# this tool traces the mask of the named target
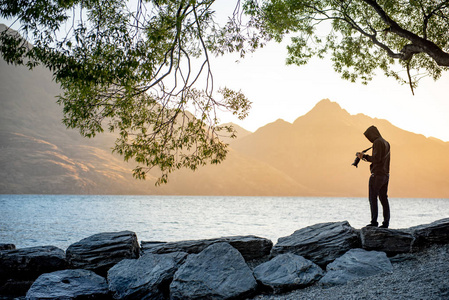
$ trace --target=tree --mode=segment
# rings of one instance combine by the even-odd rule
[[[252,103],[241,93],[224,87],[218,90],[221,96],[217,95],[214,85],[209,56],[236,50],[238,46],[214,21],[212,9],[213,0],[194,1],[190,0],[141,0],[127,3],[121,0],[0,0],[1,16],[20,22],[20,35],[10,30],[3,31],[0,37],[0,51],[7,63],[22,64],[32,68],[40,63],[51,70],[64,91],[57,101],[63,106],[64,117],[63,123],[71,128],[77,128],[84,136],[92,137],[106,129],[119,133],[113,150],[123,156],[126,161],[133,160],[139,164],[133,171],[135,177],[143,179],[152,167],[158,167],[162,173],[157,183],[167,182],[168,173],[180,168],[194,169],[207,163],[220,163],[226,156],[228,146],[219,140],[221,134],[235,135],[232,126],[219,127],[217,111],[225,109],[241,118],[245,118]]]
[[[437,80],[449,66],[449,1],[427,0],[394,1],[388,0],[268,0],[264,1],[248,0],[232,2],[236,8],[226,24],[217,24],[214,19],[213,0],[135,0],[128,2],[119,0],[0,0],[1,16],[20,23],[20,33],[24,38],[8,29],[0,34],[0,51],[6,62],[26,65],[31,68],[41,63],[51,70],[64,91],[58,101],[64,108],[64,124],[72,128],[78,128],[83,135],[90,137],[106,129],[118,132],[119,136],[114,147],[114,151],[139,164],[134,170],[134,177],[143,178],[151,168],[157,167],[162,171],[158,183],[166,182],[169,173],[180,168],[194,169],[207,163],[218,163],[225,159],[227,147],[218,137],[224,131],[234,134],[232,127],[220,128],[217,113],[224,108],[243,119],[248,113],[251,103],[241,92],[233,91],[225,87],[218,90],[221,94],[219,99],[214,85],[210,56],[239,51],[241,56],[262,46],[270,40],[280,41],[291,36],[292,42],[288,49],[287,63],[303,65],[313,56],[324,57],[327,53],[332,57],[334,69],[345,79],[367,83],[378,69],[404,83],[409,83],[413,92],[421,76],[427,75]],[[405,80],[401,75],[404,69],[406,76]]]
[[[292,36],[292,42],[288,49],[287,63],[292,64],[303,65],[313,56],[323,57],[326,53],[330,53],[335,71],[341,73],[343,78],[354,82],[359,78],[365,84],[372,79],[377,69],[382,70],[385,75],[393,77],[402,83],[408,83],[413,91],[422,76],[430,76],[436,81],[443,71],[449,70],[449,1],[425,0],[394,1],[388,0],[268,0],[259,5],[254,2],[247,3],[247,12],[254,17],[262,35],[280,41],[286,36]],[[401,77],[401,70],[405,70],[406,78]],[[320,35],[327,30],[327,34]]]

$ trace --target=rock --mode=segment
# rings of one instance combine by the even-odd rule
[[[241,236],[225,237],[213,239],[197,240],[189,240],[185,241],[164,243],[158,242],[142,242],[142,251],[145,253],[151,253],[160,254],[174,252],[186,252],[190,254],[195,254],[199,253],[214,243],[224,242],[228,243],[239,251],[245,259],[247,261],[261,258],[270,254],[270,251],[273,245],[271,240],[249,235],[251,236]]]
[[[171,299],[220,299],[243,298],[250,295],[256,290],[257,283],[251,271],[240,252],[227,243],[222,242],[213,244],[198,254],[192,254],[188,256],[186,262],[178,269],[170,286]]]
[[[82,240],[69,246],[66,252],[67,260],[71,267],[75,269],[84,269],[91,270],[102,276],[106,276],[108,270],[114,265],[126,258],[138,258],[140,254],[140,248],[138,243],[136,234],[129,231],[124,231],[120,232],[109,232],[96,234]]]
[[[273,246],[273,242],[269,239],[253,236],[236,236],[234,237],[224,237],[219,240],[223,242],[228,242],[232,246],[239,251],[245,260],[248,261],[262,258],[269,255]]]
[[[324,274],[323,270],[318,266],[309,260],[306,259],[301,256],[290,253],[286,253],[277,256],[271,260],[258,266],[254,270],[254,275],[257,281],[258,281],[276,293],[280,293],[295,289],[301,288],[309,285],[320,279]]]
[[[355,229],[351,227],[347,221],[336,222],[316,224],[296,231],[290,236],[279,238],[278,242],[273,248],[271,252],[273,256],[285,253],[291,253],[296,254],[308,259],[322,267],[326,267],[325,266],[351,249],[360,247],[360,239]]]
[[[410,253],[412,244],[414,241],[414,237],[408,232],[399,230],[379,228],[377,227],[365,227],[361,229],[361,237],[362,247],[367,250],[374,250],[381,251],[385,252],[390,255],[393,254],[406,253]]]
[[[108,271],[108,275],[109,289],[113,294],[114,299],[161,299],[168,298],[169,292],[169,285],[172,281],[173,277],[179,266],[184,261],[188,254],[184,252],[176,252],[167,254],[146,254],[136,260],[126,259],[117,264]]]
[[[20,296],[25,296],[27,291],[28,291],[32,284],[33,284],[34,280],[18,280],[10,279],[5,282],[0,282],[0,299],[16,299],[17,296],[18,300]],[[4,296],[6,297],[1,297]]]
[[[349,281],[361,278],[367,277],[386,272],[391,273],[394,271],[391,263],[384,252],[372,251],[367,251],[363,249],[352,249],[328,265],[326,269],[327,273],[325,275],[320,281],[321,284],[328,286],[343,284]]]
[[[167,242],[159,241],[141,241],[141,252],[144,253],[153,253],[154,251],[150,249],[157,248],[165,244],[167,244]],[[175,250],[174,252],[176,252]],[[168,251],[167,253],[169,253]]]
[[[416,256],[412,253],[402,253],[400,254],[399,254],[389,257],[391,263],[400,263],[408,261],[416,260]]]
[[[419,250],[420,248],[427,247],[433,244],[449,244],[449,218],[445,218],[426,225],[422,225],[410,228],[415,238],[415,241],[412,246],[413,250]]]
[[[5,295],[25,295],[27,291],[35,279],[39,277],[41,274],[55,271],[65,269],[67,266],[65,258],[65,254],[63,250],[53,246],[41,246],[39,247],[34,247],[0,251],[0,294]]]
[[[0,244],[0,251],[5,250],[12,250],[16,249],[15,245],[13,244]]]
[[[0,280],[13,278],[14,279],[34,280],[41,274],[63,269],[66,268],[65,254],[63,250],[53,246],[41,246],[39,247],[34,247],[0,251]]]
[[[27,300],[48,299],[106,299],[109,293],[108,287],[106,279],[89,270],[74,269],[76,270],[65,270],[48,273],[41,275],[33,284],[27,293],[26,298]]]

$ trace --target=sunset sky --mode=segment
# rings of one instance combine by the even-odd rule
[[[413,96],[408,85],[401,85],[392,78],[387,78],[381,73],[366,86],[360,83],[354,83],[341,79],[339,74],[334,73],[331,60],[312,59],[306,66],[285,66],[287,40],[280,45],[274,42],[241,60],[236,54],[213,59],[211,64],[216,89],[226,86],[233,89],[242,91],[253,103],[249,116],[243,122],[229,115],[222,114],[218,116],[222,123],[233,122],[251,131],[280,118],[290,123],[313,108],[316,103],[326,98],[338,103],[351,114],[363,113],[371,117],[386,119],[396,126],[409,131],[449,141],[449,72],[447,72],[436,82],[429,78],[422,79]],[[219,22],[227,19],[234,7],[235,2],[227,0],[219,0],[214,4]],[[10,23],[0,17],[0,23]]]
[[[409,85],[402,85],[392,78],[387,78],[380,72],[368,85],[364,85],[343,80],[332,68],[332,62],[328,59],[312,59],[306,66],[286,66],[285,61],[287,54],[286,47],[290,42],[287,38],[281,45],[274,42],[243,59],[239,59],[238,55],[230,55],[215,59],[212,68],[214,75],[215,84],[219,87],[225,86],[242,91],[253,103],[250,115],[243,121],[230,117],[222,117],[222,122],[233,122],[248,130],[253,131],[262,126],[281,118],[290,123],[313,108],[317,102],[326,98],[338,103],[351,114],[362,113],[374,118],[386,119],[396,126],[409,131],[449,141],[449,72],[447,72],[436,82],[429,78],[422,79],[413,97]],[[227,0],[217,0],[214,4],[219,22],[223,22],[233,11],[236,2]]]
[[[380,74],[366,86],[360,83],[354,83],[341,79],[339,74],[333,71],[332,62],[328,60],[312,59],[308,65],[300,66],[285,66],[286,50],[286,43],[282,44],[273,43],[236,63],[238,56],[228,56],[215,59],[212,66],[214,74],[215,84],[241,90],[253,103],[250,115],[243,121],[226,117],[221,120],[225,122],[232,121],[248,130],[253,131],[267,123],[272,122],[280,118],[290,122],[312,109],[316,103],[325,98],[338,103],[351,114],[363,113],[371,117],[386,119],[396,126],[409,131],[449,141],[449,72],[447,72],[437,81],[427,78],[422,79],[413,97],[409,85],[402,85],[393,79]]]

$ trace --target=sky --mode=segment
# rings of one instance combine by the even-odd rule
[[[286,40],[281,44],[274,42],[242,59],[235,55],[229,55],[213,59],[212,70],[214,74],[214,85],[221,87],[226,86],[243,92],[253,103],[249,116],[243,122],[235,118],[222,115],[222,122],[232,122],[250,131],[254,131],[268,123],[281,119],[292,122],[309,111],[322,99],[328,99],[339,104],[343,108],[351,114],[363,113],[373,118],[386,119],[394,125],[402,129],[424,135],[428,137],[432,136],[445,141],[449,141],[449,71],[436,81],[430,78],[425,78],[421,80],[413,96],[409,85],[402,85],[393,78],[388,78],[381,73],[365,86],[360,82],[354,83],[341,79],[340,75],[333,70],[332,63],[329,59],[312,58],[305,66],[286,65],[287,51],[286,47],[290,41]],[[229,15],[235,5],[234,1],[218,0],[215,7],[218,14]]]
[[[321,99],[328,99],[337,103],[351,114],[362,113],[374,118],[386,119],[399,128],[427,136],[435,137],[444,141],[449,141],[449,72],[447,72],[437,81],[427,78],[422,79],[413,96],[408,85],[402,85],[392,78],[388,78],[381,74],[377,76],[367,85],[351,82],[341,79],[339,74],[333,71],[331,60],[314,58],[305,66],[288,66],[284,63],[287,56],[286,46],[289,40],[280,44],[273,42],[240,60],[237,54],[232,54],[212,59],[212,70],[216,89],[226,86],[235,90],[241,90],[252,103],[251,111],[247,118],[242,121],[231,115],[223,114],[218,115],[222,123],[232,122],[250,131],[255,131],[260,127],[280,119],[291,122],[310,111]],[[221,20],[232,12],[235,1],[223,0],[218,0],[215,6],[218,16]],[[0,17],[0,23],[9,23]]]
[[[286,43],[282,44],[273,43],[264,48],[259,50],[238,62],[236,56],[221,57],[213,60],[212,69],[214,73],[214,84],[240,90],[253,102],[249,116],[243,121],[228,116],[222,117],[222,122],[233,122],[252,132],[261,126],[279,119],[291,122],[310,111],[321,99],[329,99],[337,103],[351,114],[362,113],[371,117],[388,120],[394,125],[408,131],[438,138],[445,141],[449,141],[449,72],[445,73],[438,81],[428,78],[422,79],[413,96],[409,85],[402,85],[395,80],[380,74],[366,85],[360,83],[354,83],[341,79],[339,74],[333,71],[331,60],[312,59],[306,66],[285,65],[285,60],[287,56]]]

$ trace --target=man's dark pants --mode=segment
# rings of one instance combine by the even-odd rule
[[[378,211],[378,206],[377,197],[380,201],[383,209],[383,216],[384,220],[383,225],[389,226],[390,214],[390,209],[387,195],[389,179],[389,175],[380,175],[372,174],[369,181],[369,198],[371,213],[371,224],[377,225]]]

